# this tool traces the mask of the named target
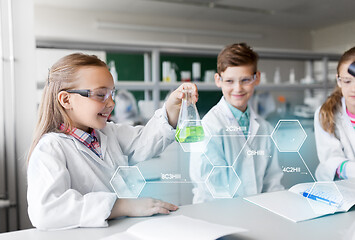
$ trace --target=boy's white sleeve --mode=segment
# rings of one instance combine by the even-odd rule
[[[104,227],[108,226],[106,219],[109,217],[113,206],[116,200],[116,194],[109,192],[93,192],[82,194],[71,188],[71,178],[66,165],[65,156],[62,149],[60,149],[58,142],[52,142],[48,144],[46,143],[39,144],[33,152],[29,163],[27,172],[28,182],[28,190],[27,194],[28,204],[28,211],[30,219],[33,225],[39,229],[45,230],[66,229],[80,227]]]
[[[126,125],[118,125],[114,128],[115,134],[122,150],[124,154],[128,156],[130,165],[133,165],[137,163],[151,158],[164,151],[165,148],[174,141],[175,133],[175,129],[169,124],[166,111],[165,104],[162,108],[157,110],[152,118],[148,122],[145,126],[138,126],[134,127]]]
[[[320,162],[316,170],[315,174],[318,181],[333,181],[335,177],[336,171],[339,166],[343,161],[347,160],[343,151],[343,147],[339,139],[336,138],[334,134],[330,134],[323,129],[320,123],[319,114],[319,109],[315,112],[314,121],[314,125],[316,145],[317,152],[318,158]]]

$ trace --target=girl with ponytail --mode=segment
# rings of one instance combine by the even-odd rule
[[[180,110],[181,100],[184,96],[183,89],[191,89],[195,103],[198,97],[196,85],[186,82],[170,94],[163,107],[157,110],[151,120],[144,126],[131,126],[106,122],[115,105],[114,98],[115,86],[111,75],[106,64],[95,56],[79,53],[75,53],[59,59],[49,71],[39,110],[38,122],[35,131],[32,145],[29,152],[27,174],[28,189],[27,193],[29,218],[34,226],[42,230],[53,230],[83,227],[108,227],[107,220],[119,217],[128,216],[132,217],[159,214],[168,214],[172,211],[177,210],[177,206],[160,200],[149,198],[135,198],[132,194],[137,187],[138,179],[129,172],[129,178],[125,179],[120,174],[115,182],[110,181],[121,166],[125,169],[142,161],[147,160],[160,153],[174,140],[175,129]],[[115,192],[119,189],[123,195]]]
[[[316,170],[316,176],[318,181],[329,181],[341,179],[355,178],[355,77],[348,73],[349,65],[355,61],[355,46],[344,53],[338,62],[336,80],[337,78],[337,85],[332,93],[321,107],[316,112],[314,122],[317,153],[320,163]]]

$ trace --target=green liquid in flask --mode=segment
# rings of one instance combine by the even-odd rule
[[[190,143],[203,141],[205,136],[204,133],[203,127],[201,126],[188,126],[181,129],[178,126],[176,132],[176,137],[175,135],[176,141],[177,141],[181,143]]]

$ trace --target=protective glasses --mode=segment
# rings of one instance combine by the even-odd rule
[[[220,81],[222,81],[225,85],[230,87],[234,86],[237,82],[242,86],[246,86],[250,85],[255,82],[256,78],[256,72],[251,76],[246,76],[240,77],[237,81],[229,79],[223,80],[221,76],[218,77],[220,77]]]
[[[91,90],[87,89],[83,90],[65,90],[66,92],[71,93],[75,93],[85,97],[87,97],[100,102],[105,102],[111,95],[112,99],[113,100],[114,100],[116,91],[116,89],[104,88],[99,88],[97,89]]]
[[[353,83],[355,82],[355,77],[343,77],[337,76],[337,81],[343,86],[349,86]]]

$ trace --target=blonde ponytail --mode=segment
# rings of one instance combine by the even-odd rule
[[[328,97],[326,101],[322,106],[319,113],[319,117],[322,128],[329,133],[334,134],[335,128],[335,115],[337,111],[341,108],[341,102],[342,94],[341,89],[337,85],[332,94]]]

